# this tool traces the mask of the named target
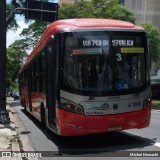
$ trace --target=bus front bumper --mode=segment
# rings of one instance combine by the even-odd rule
[[[151,113],[151,109],[152,108],[148,107],[140,111],[130,112],[132,113],[127,113],[112,115],[97,115],[87,116],[76,114],[59,109],[58,112],[58,117],[62,117],[59,119],[57,119],[59,132],[58,130],[59,135],[64,136],[77,136],[89,134],[100,133],[123,130],[137,128],[144,128],[149,126],[150,122]]]

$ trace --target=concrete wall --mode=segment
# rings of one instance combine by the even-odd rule
[[[149,22],[153,23],[154,25],[160,29],[160,0],[124,0],[124,5],[128,6],[130,9],[134,11],[136,18],[136,23]]]
[[[160,0],[124,0],[124,5],[128,6],[135,14],[136,18],[136,22],[137,24],[145,22],[150,22],[156,26],[156,27],[160,29]],[[159,71],[160,69],[160,61],[159,59],[157,63],[152,63],[151,68],[151,76],[157,76],[157,71]]]

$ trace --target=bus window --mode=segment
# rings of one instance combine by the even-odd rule
[[[131,33],[126,36],[125,33],[121,33],[118,35],[114,35],[112,38],[112,49],[113,53],[115,56],[115,64],[116,76],[115,74],[116,80],[116,89],[119,90],[133,89],[142,87],[146,83],[145,68],[145,54],[146,56],[145,49],[146,51],[145,46],[142,37],[138,34],[133,34]]]
[[[45,52],[43,51],[41,55],[41,72],[43,73],[45,70]]]
[[[95,33],[97,32],[92,32],[82,33],[85,35],[81,35],[83,34],[77,32],[71,35],[67,35],[65,38],[65,49],[64,47],[65,52],[64,59],[62,63],[63,65],[63,87],[78,93],[94,93],[94,95],[102,95],[108,93],[112,90],[112,78],[111,67],[109,49],[109,37],[107,32],[103,32]]]
[[[45,67],[46,69],[45,62],[45,53],[46,52],[42,51],[38,59],[39,60],[38,65],[39,63],[38,68],[38,89],[39,93],[45,93],[45,82],[46,84],[45,79],[45,69],[46,71]]]

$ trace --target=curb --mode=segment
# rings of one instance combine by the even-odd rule
[[[9,137],[10,135],[10,147],[12,148],[10,148],[12,152],[20,152],[20,149],[18,141],[18,135],[16,129],[16,127],[14,123],[13,118],[12,110],[9,103],[8,105],[7,103],[6,108],[8,110],[10,119],[10,123],[9,127],[10,131],[8,134]],[[20,157],[11,157],[12,160],[22,160],[22,158]]]
[[[151,111],[160,112],[160,110],[158,109],[151,109]]]

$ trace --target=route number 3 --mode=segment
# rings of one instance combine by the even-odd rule
[[[117,53],[116,56],[116,60],[118,61],[122,61],[122,55],[119,53]]]

